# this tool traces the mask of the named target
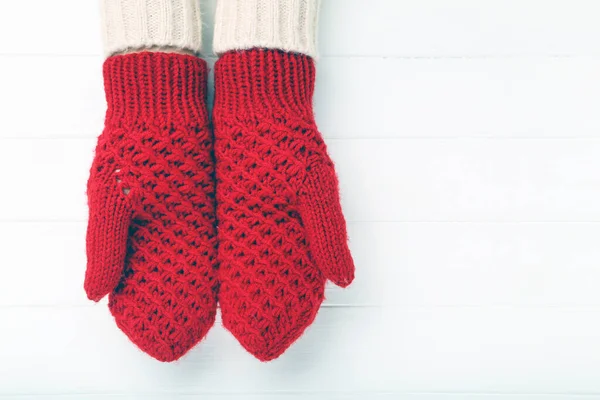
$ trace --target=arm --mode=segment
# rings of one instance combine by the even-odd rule
[[[200,52],[202,44],[200,4],[198,0],[138,0],[134,1],[114,0],[101,0],[102,23],[104,44],[104,50],[106,57],[117,54],[122,54],[143,51],[176,52],[186,54],[195,54]]]
[[[214,51],[220,55],[232,50],[244,50],[254,48],[278,49],[289,52],[305,54],[313,58],[317,57],[317,31],[320,0],[218,0],[215,24]]]

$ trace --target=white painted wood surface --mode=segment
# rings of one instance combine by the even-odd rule
[[[105,305],[88,303],[82,288],[86,215],[85,186],[96,136],[102,129],[104,108],[97,1],[65,0],[0,0],[0,243],[2,270],[0,285],[0,399],[257,399],[542,400],[599,399],[600,395],[600,26],[600,4],[593,0],[322,0],[321,49],[315,105],[318,120],[338,169],[353,252],[357,266],[357,280],[347,291],[328,286],[326,301],[314,325],[282,358],[263,365],[247,354],[218,323],[201,345],[178,363],[164,366],[137,350],[114,325]],[[207,51],[209,55],[214,0],[204,0]]]

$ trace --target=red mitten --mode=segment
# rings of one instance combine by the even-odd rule
[[[175,361],[200,340],[214,323],[216,309],[216,242],[212,139],[209,133],[205,97],[207,69],[205,62],[192,56],[160,53],[140,53],[110,57],[104,64],[105,87],[108,106],[104,131],[99,138],[88,184],[89,218],[87,237],[87,267],[84,287],[89,298],[96,301],[110,293],[109,307],[118,325],[138,347],[160,361]]]
[[[314,120],[312,108],[315,68],[311,57],[274,50],[251,50],[227,53],[218,60],[215,69],[216,86],[214,116],[217,166],[217,213],[219,222],[220,302],[224,324],[247,350],[263,361],[274,359],[283,353],[313,321],[324,297],[325,280],[329,279],[343,288],[351,283],[354,276],[354,266],[347,244],[346,225],[339,202],[338,183],[333,166]]]

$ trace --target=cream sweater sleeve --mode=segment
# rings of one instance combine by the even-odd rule
[[[104,50],[107,57],[120,52],[164,47],[185,50],[196,53],[200,52],[202,46],[200,4],[198,0],[101,0],[101,9],[103,24]]]
[[[320,0],[218,0],[215,25],[214,50],[217,54],[222,54],[228,51],[255,48],[281,49],[285,51],[305,54],[315,58],[317,54],[317,29]]]

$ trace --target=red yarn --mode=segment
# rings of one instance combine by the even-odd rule
[[[339,202],[338,184],[334,169],[314,120],[312,108],[315,69],[312,59],[307,56],[276,51],[255,49],[241,52],[229,52],[219,59],[215,68],[216,89],[214,115],[217,167],[217,213],[219,224],[220,305],[224,324],[248,351],[263,361],[274,359],[283,353],[313,321],[323,299],[326,278],[343,287],[349,285],[354,277],[354,266],[347,244],[346,226]]]
[[[87,237],[87,253],[88,261],[84,286],[89,298],[97,301],[110,292],[109,307],[118,325],[137,346],[160,361],[171,361],[179,358],[203,337],[214,322],[216,310],[216,239],[212,139],[209,133],[205,97],[207,68],[203,60],[187,55],[156,53],[140,53],[111,57],[104,63],[104,77],[108,107],[104,131],[99,138],[88,184],[89,218]]]

